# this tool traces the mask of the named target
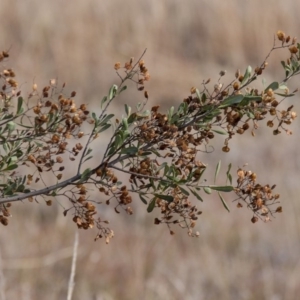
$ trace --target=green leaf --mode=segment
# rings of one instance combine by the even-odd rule
[[[251,66],[248,66],[246,70],[242,81],[241,84],[242,85],[247,82],[248,79],[250,78],[252,70]]]
[[[17,111],[17,115],[21,114],[23,111],[22,104],[23,106],[23,98],[22,97],[18,97]]]
[[[134,146],[130,146],[132,147],[123,148],[121,151],[121,154],[128,154],[133,155],[137,153],[138,152],[138,148]]]
[[[210,188],[213,190],[226,192],[230,192],[233,191],[234,187],[233,189],[233,186],[214,186],[210,185]]]
[[[189,196],[189,192],[183,188],[179,186],[179,188],[184,195]]]
[[[279,83],[278,82],[274,82],[270,84],[264,91],[266,92],[270,89],[272,89],[274,91],[278,89],[279,87]]]
[[[110,149],[108,153],[108,155],[112,155],[121,144],[123,141],[121,136],[118,132],[115,136],[115,139],[113,143],[111,144]]]
[[[190,188],[189,189],[196,198],[202,202],[203,202],[203,200],[198,193],[193,190]]]
[[[131,124],[136,120],[137,116],[135,113],[132,113],[128,118],[128,124],[130,125]]]
[[[167,166],[167,162],[163,162],[158,168],[156,171],[157,173],[161,170]]]
[[[201,99],[202,101],[201,96],[199,90],[196,88],[196,94],[199,100],[202,102]]]
[[[17,161],[17,156],[11,156],[8,160],[8,164],[11,164]]]
[[[174,197],[169,195],[155,194],[154,194],[156,197],[167,201],[170,202],[172,202],[174,199]]]
[[[168,112],[168,121],[170,122],[172,119],[172,117],[174,113],[174,106],[172,106]]]
[[[96,112],[92,112],[92,117],[95,122],[97,122],[97,117],[95,113]]]
[[[246,114],[248,117],[248,118],[253,119],[255,118],[254,114],[251,112],[247,111]]]
[[[91,173],[91,169],[89,168],[87,168],[81,175],[81,177],[79,181],[79,183],[81,183],[87,180],[89,177]]]
[[[141,195],[143,194],[139,194],[139,196],[142,202],[147,205],[147,200]],[[153,209],[152,208],[152,210],[153,210]]]
[[[92,148],[89,148],[86,154],[84,155],[86,156],[90,154],[93,150]]]
[[[219,172],[221,167],[221,161],[219,161],[216,167],[215,175],[214,179],[214,183],[215,183]]]
[[[155,206],[156,202],[156,198],[155,196],[149,204],[147,208],[147,212],[150,213],[152,212]]]
[[[221,101],[221,106],[220,104],[219,108],[224,108],[230,106],[234,104],[238,104],[243,100],[244,96],[242,95],[232,95],[234,96],[230,96],[222,102]]]
[[[103,105],[107,100],[107,96],[104,96],[102,100],[101,101],[101,109]]]
[[[106,124],[102,126],[101,127],[98,131],[98,133],[100,133],[106,130],[111,127],[111,124]]]
[[[103,126],[101,125],[108,123],[109,120],[114,117],[114,114],[108,114],[110,115],[105,115],[103,119],[100,120],[99,126]]]
[[[109,100],[111,100],[115,97],[118,87],[118,86],[114,84],[115,85],[112,85],[109,91]]]
[[[17,191],[18,192],[24,192],[25,188],[26,187],[22,184],[18,186]]]
[[[262,101],[262,97],[260,96],[254,96],[248,95],[244,97],[244,98],[239,105],[240,106],[245,106],[249,104],[251,102],[258,102]]]
[[[83,161],[85,162],[91,159],[93,156],[90,156],[88,157]]]
[[[2,171],[10,171],[18,168],[18,165],[17,164],[14,164],[10,165],[5,169]]]
[[[204,189],[205,193],[210,194],[213,192],[211,191],[210,187],[206,187],[208,186],[204,187],[203,186],[203,191]]]
[[[218,192],[218,194],[221,200],[223,205],[228,212],[230,212],[229,208],[226,203],[220,192]]]
[[[141,113],[136,113],[136,117],[137,119],[141,119],[148,118],[151,114],[152,113],[148,110],[146,110]]]
[[[7,126],[8,131],[11,132],[15,130],[16,125],[13,121],[9,121],[11,122],[8,122],[6,126]]]
[[[127,89],[127,86],[123,86],[119,91],[119,95],[120,94]]]
[[[127,116],[129,116],[131,113],[131,107],[126,104],[125,105],[125,111]]]
[[[296,95],[294,93],[288,94],[279,93],[275,93],[275,94],[280,96],[283,97],[292,97]]]
[[[128,123],[127,118],[122,118],[123,129],[124,128],[126,130],[128,130]]]
[[[213,129],[212,131],[219,134],[223,135],[227,135],[229,134],[225,131],[217,129]]]
[[[230,173],[231,167],[232,167],[231,162],[228,166],[228,169],[226,173],[227,177],[227,178],[229,181],[232,186],[232,177]]]

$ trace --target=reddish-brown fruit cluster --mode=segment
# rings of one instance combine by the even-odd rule
[[[155,218],[154,223],[157,224],[166,223],[170,229],[170,225],[174,224],[178,224],[182,228],[188,228],[188,235],[194,237],[198,237],[200,232],[193,232],[193,228],[195,227],[198,216],[202,214],[202,212],[197,210],[199,209],[189,201],[187,196],[182,193],[179,187],[175,187],[177,188],[172,189],[171,194],[173,198],[173,201],[168,201],[160,198],[156,198],[156,206],[160,208],[161,214],[164,215],[160,218]],[[171,235],[175,233],[170,230]]]
[[[275,209],[271,209],[271,207],[279,203],[279,194],[273,194],[274,184],[271,188],[268,184],[266,185],[262,185],[257,182],[257,175],[249,170],[239,169],[237,172],[238,177],[237,181],[237,185],[235,189],[235,193],[239,196],[239,200],[243,200],[252,211],[253,211],[254,215],[251,220],[253,223],[257,222],[259,218],[267,222],[274,213],[278,213],[282,212],[281,205]]]

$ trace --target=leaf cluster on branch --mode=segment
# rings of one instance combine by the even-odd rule
[[[293,97],[297,91],[289,92],[287,81],[300,73],[300,44],[296,44],[296,39],[278,31],[273,47],[263,62],[253,70],[249,65],[242,75],[238,69],[229,84],[221,83],[227,71],[221,71],[218,81],[210,89],[210,79],[203,81],[199,88],[191,88],[190,93],[176,108],[172,107],[166,112],[162,112],[158,104],[147,110],[149,95],[144,86],[151,78],[143,59],[145,52],[135,63],[132,58],[122,66],[118,61],[114,67],[120,80],[118,85],[114,84],[100,103],[98,112],[89,112],[87,103],[78,104],[75,100],[76,92],[66,93],[64,83],[61,88],[54,78],[40,91],[35,83],[27,96],[18,88],[14,70],[5,67],[9,52],[3,51],[0,56],[3,67],[0,77],[2,84],[1,92],[0,125],[0,223],[8,225],[12,203],[19,201],[44,201],[50,207],[55,199],[64,207],[64,215],[70,215],[78,228],[85,229],[96,227],[98,231],[95,239],[104,237],[108,244],[114,233],[107,220],[100,216],[102,204],[113,205],[117,214],[122,210],[129,214],[133,213],[132,203],[135,193],[146,206],[149,213],[156,209],[161,215],[154,218],[154,224],[166,224],[171,234],[175,234],[172,227],[177,225],[186,229],[189,236],[199,236],[199,232],[194,230],[201,212],[192,198],[203,201],[205,196],[216,191],[225,208],[229,210],[222,193],[234,192],[238,207],[247,206],[252,212],[251,222],[255,223],[260,219],[268,221],[273,214],[281,212],[282,208],[278,205],[279,194],[272,194],[276,185],[260,184],[255,173],[240,167],[237,171],[237,182],[233,184],[230,164],[226,173],[226,185],[215,185],[221,166],[221,161],[216,164],[214,183],[209,185],[203,177],[208,165],[202,160],[201,152],[209,153],[209,146],[216,137],[224,137],[224,145],[222,149],[225,153],[230,151],[229,143],[231,139],[250,130],[253,137],[260,123],[272,128],[274,136],[284,131],[288,134],[292,133],[288,128],[297,115],[292,106],[283,109],[281,104],[288,97]],[[289,57],[281,63],[286,74],[281,81],[275,81],[261,89],[254,88],[253,84],[265,71],[268,64],[267,60],[274,51],[288,48]],[[133,81],[138,90],[143,92],[144,100],[133,108],[125,104],[123,117],[116,116],[110,112],[112,102],[127,89],[126,82]],[[93,161],[93,167],[86,166],[94,157],[93,142],[106,133],[112,134],[102,157]],[[68,160],[76,164],[76,173],[65,179],[68,170]],[[96,200],[91,194],[96,191],[99,195]]]

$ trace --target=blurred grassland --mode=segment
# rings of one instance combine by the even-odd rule
[[[124,62],[133,56],[137,58],[147,48],[145,60],[152,79],[146,87],[149,92],[151,104],[176,105],[187,95],[192,86],[200,87],[201,81],[210,78],[216,81],[220,70],[227,69],[226,79],[230,80],[238,67],[243,72],[246,65],[259,66],[272,46],[274,33],[280,29],[294,36],[299,36],[300,20],[295,1],[259,0],[245,1],[232,0],[226,1],[169,0],[161,1],[120,0],[100,1],[74,1],[1,0],[0,7],[2,30],[0,38],[1,49],[10,49],[11,58],[7,65],[13,67],[24,90],[29,90],[34,81],[42,88],[52,77],[67,83],[67,89],[77,91],[76,99],[80,102],[87,102],[92,110],[100,109],[98,103],[107,92],[111,84],[119,82],[112,65],[118,61]],[[148,216],[144,206],[137,201],[134,207],[138,213],[132,216],[116,215],[111,208],[103,207],[103,214],[110,220],[116,236],[108,247],[103,241],[93,242],[96,231],[81,232],[74,299],[268,299],[297,299],[300,291],[300,254],[299,193],[299,121],[291,126],[293,136],[273,136],[270,128],[260,128],[255,139],[248,133],[230,143],[232,150],[227,155],[219,152],[222,142],[212,141],[215,151],[212,155],[203,155],[204,162],[208,162],[213,172],[218,160],[223,159],[222,175],[230,161],[236,168],[248,161],[262,183],[276,183],[285,212],[268,224],[250,224],[251,214],[246,208],[239,211],[225,194],[232,213],[227,213],[218,199],[212,195],[198,205],[204,211],[198,223],[200,239],[189,239],[184,231],[176,229],[176,236],[170,236],[166,227],[153,225],[154,215]],[[75,229],[69,218],[64,218],[59,205],[49,208],[42,202],[38,205],[25,203],[14,204],[13,216],[7,228],[0,228],[0,246],[3,276],[0,286],[8,299],[66,299]],[[283,51],[271,58],[264,77],[268,80],[280,80],[283,75],[279,62],[281,58],[287,57],[287,52]],[[134,105],[144,98],[133,87],[118,100],[113,109],[117,115],[123,108],[121,104],[128,102]],[[298,96],[285,104],[295,103],[296,110],[300,111]],[[291,84],[296,87],[300,80],[296,78]]]

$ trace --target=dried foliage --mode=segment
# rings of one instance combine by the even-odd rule
[[[288,127],[296,117],[293,107],[280,108],[284,99],[295,95],[296,91],[290,92],[286,81],[300,73],[300,46],[295,39],[278,30],[279,46],[274,38],[274,45],[263,62],[253,70],[249,65],[243,75],[238,69],[229,84],[222,83],[227,71],[221,71],[218,81],[210,88],[210,79],[203,81],[201,88],[192,87],[190,93],[175,110],[173,106],[166,112],[161,112],[159,105],[147,110],[148,94],[144,87],[151,77],[143,59],[145,52],[135,63],[133,58],[123,64],[116,62],[114,67],[120,80],[119,85],[114,84],[100,103],[99,113],[89,112],[87,103],[77,104],[74,98],[77,92],[65,93],[65,84],[61,86],[53,78],[42,90],[33,84],[31,93],[25,97],[19,88],[13,71],[5,66],[9,53],[5,50],[0,55],[3,69],[0,75],[2,86],[0,94],[2,105],[0,112],[0,138],[1,150],[0,173],[2,177],[0,188],[0,222],[4,225],[8,224],[12,202],[27,199],[31,202],[43,199],[49,207],[55,199],[62,203],[65,198],[70,207],[64,210],[64,215],[72,214],[74,223],[81,229],[97,228],[98,232],[95,239],[102,238],[108,243],[114,235],[108,221],[100,218],[98,211],[102,204],[113,205],[117,214],[122,210],[131,215],[133,211],[131,206],[134,192],[146,206],[149,213],[156,209],[160,215],[153,220],[155,224],[166,224],[173,235],[172,226],[177,225],[186,229],[189,236],[199,236],[199,232],[194,230],[197,220],[202,213],[191,200],[191,195],[202,202],[205,194],[217,193],[225,208],[229,210],[221,192],[234,192],[237,196],[238,208],[244,204],[254,213],[251,220],[254,224],[259,219],[269,221],[272,215],[282,211],[281,205],[277,207],[279,195],[271,193],[275,187],[257,182],[256,173],[238,168],[236,186],[232,184],[231,163],[228,167],[225,185],[215,185],[221,166],[221,161],[216,166],[214,184],[208,184],[202,177],[208,166],[201,159],[201,152],[210,152],[208,147],[216,136],[225,136],[223,149],[225,153],[230,151],[229,143],[231,139],[250,130],[253,137],[261,122],[274,130],[272,134],[277,135],[284,131],[289,135],[293,133]],[[276,50],[286,48],[289,54],[287,60],[281,62],[285,72],[284,78],[279,82],[273,82],[262,89],[255,88],[253,84],[266,70],[269,56]],[[138,103],[135,110],[125,104],[125,116],[120,120],[113,114],[109,114],[110,105],[118,95],[127,89],[126,81],[132,81],[143,94],[144,102]],[[104,154],[92,168],[86,168],[86,161],[93,159],[93,141],[109,129],[113,132]],[[71,178],[64,178],[69,161],[77,163],[77,171]],[[99,192],[101,201],[94,200],[90,194],[90,190]],[[118,177],[122,173],[128,176],[128,181],[124,183]],[[85,122],[91,125],[84,127]]]

